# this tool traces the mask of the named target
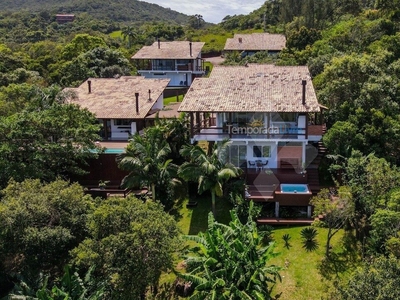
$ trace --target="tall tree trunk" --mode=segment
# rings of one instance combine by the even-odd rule
[[[151,185],[152,193],[152,198],[154,202],[155,200],[155,185],[153,182]]]
[[[330,246],[330,241],[332,237],[331,232],[331,228],[329,228],[328,231],[326,246],[326,258],[329,258]]]
[[[215,196],[215,191],[213,190],[211,190],[212,202],[212,211],[215,219],[216,215],[216,207],[215,198],[216,194]]]

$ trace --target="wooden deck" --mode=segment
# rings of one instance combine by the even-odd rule
[[[297,170],[291,169],[269,169],[270,173],[259,172],[251,168],[246,168],[244,173],[244,177],[248,188],[248,193],[251,195],[246,198],[258,202],[266,202],[281,201],[283,198],[289,200],[292,198],[293,201],[289,201],[294,203],[295,199],[303,199],[305,195],[296,195],[296,198],[291,195],[284,195],[278,199],[277,199],[275,191],[279,189],[280,183],[308,184],[312,195],[317,194],[321,189],[318,183],[314,178],[308,177],[308,174],[300,174]],[[306,201],[301,201],[295,205],[308,205],[308,202],[311,195],[308,195]],[[312,179],[312,184],[308,183],[309,179]],[[287,201],[286,205],[291,205]]]
[[[274,193],[277,187],[276,185],[256,185],[258,186],[253,185],[249,185],[247,190],[250,195],[246,198],[255,202],[266,202],[270,200],[271,202],[274,198]]]
[[[281,183],[297,183],[306,184],[308,179],[307,174],[303,175],[299,171],[292,169],[268,169],[269,173],[255,171],[257,170],[253,168],[247,168],[243,171],[245,172],[246,181],[248,185],[271,185],[275,184],[277,185]]]
[[[258,225],[277,225],[275,226],[282,225],[311,225],[314,220],[315,219],[290,219],[272,218],[260,218],[256,221]]]

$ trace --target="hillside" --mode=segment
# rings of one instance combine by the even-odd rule
[[[172,22],[180,24],[185,24],[188,20],[188,16],[184,14],[157,5],[135,0],[115,0],[111,1],[95,0],[84,1],[78,0],[33,0],[29,1],[23,0],[1,0],[2,11],[26,11],[37,12],[46,10],[56,13],[71,13],[75,14],[86,13],[97,19],[108,19],[117,22],[138,22],[142,23],[148,21],[159,21]]]

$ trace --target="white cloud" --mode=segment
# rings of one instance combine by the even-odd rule
[[[223,18],[228,15],[236,15],[243,14],[245,15],[261,7],[265,1],[259,0],[202,0],[198,1],[188,0],[171,0],[167,1],[163,0],[146,0],[145,2],[153,3],[189,15],[199,14],[202,15],[205,21],[215,23],[220,23]]]

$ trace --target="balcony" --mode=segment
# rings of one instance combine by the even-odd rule
[[[269,128],[261,127],[248,127],[246,123],[231,123],[225,122],[223,127],[216,126],[214,118],[204,120],[199,124],[193,124],[191,127],[191,136],[197,140],[208,140],[210,141],[228,139],[262,139],[285,140],[293,139],[302,140],[313,138],[319,140],[323,134],[325,126],[323,125],[309,125],[304,128],[297,127],[293,122],[286,122],[272,123]]]
[[[205,69],[203,65],[203,60],[198,60],[196,64],[194,59],[191,63],[180,64],[170,60],[166,62],[162,62],[160,63],[156,61],[152,60],[139,60],[136,62],[137,68],[138,70],[145,71],[177,71],[200,72],[205,72]]]

